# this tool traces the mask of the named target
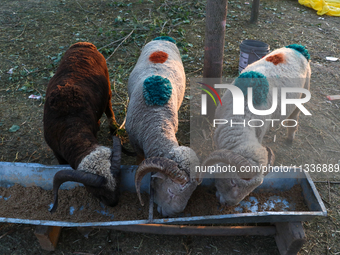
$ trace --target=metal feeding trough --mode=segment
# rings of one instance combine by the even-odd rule
[[[291,231],[292,227],[284,223],[297,223],[302,230],[304,236],[301,221],[308,221],[317,216],[327,216],[327,211],[308,173],[297,169],[284,173],[280,171],[269,173],[262,184],[253,192],[266,192],[285,191],[290,189],[297,184],[301,186],[302,190],[302,196],[309,211],[264,211],[258,212],[256,208],[256,201],[251,204],[243,203],[243,207],[248,207],[252,212],[232,214],[172,218],[152,219],[152,210],[150,210],[149,219],[120,221],[115,221],[113,216],[113,221],[101,222],[79,222],[20,219],[16,218],[0,217],[0,222],[38,225],[43,226],[72,227],[97,227],[139,232],[167,234],[219,235],[271,235],[276,234],[276,238],[280,238],[279,231],[281,234],[281,238],[286,239],[290,234],[286,231]],[[39,186],[47,190],[52,190],[52,182],[54,174],[62,168],[71,169],[68,165],[60,166],[48,166],[39,164],[27,163],[0,163],[0,187],[9,187],[17,183],[25,187],[34,186]],[[122,166],[122,176],[121,185],[122,191],[126,191],[135,192],[134,178],[136,166]],[[173,224],[195,224],[199,225],[210,224],[234,224],[236,223],[271,223],[276,226],[260,227],[244,226],[238,229],[233,227],[185,226],[177,226]],[[150,174],[142,180],[141,192],[149,192]],[[62,185],[60,189],[71,189],[80,184],[68,182]],[[292,242],[298,240],[298,249],[300,249],[306,238],[292,238]],[[276,201],[286,204],[285,198],[279,197],[271,199],[272,203]],[[205,179],[201,185],[213,185],[213,180],[209,179]],[[287,251],[289,247],[281,248]],[[281,243],[287,243],[287,241],[281,241]],[[278,246],[280,251],[279,243],[277,239]],[[268,203],[269,208],[272,205]],[[281,254],[290,254],[284,252]],[[150,199],[152,202],[152,195]]]
[[[124,225],[153,223],[160,224],[166,223],[179,224],[215,224],[238,223],[282,222],[295,221],[306,221],[310,220],[316,216],[326,216],[327,212],[323,203],[308,173],[297,171],[291,171],[287,173],[276,172],[268,174],[262,185],[257,188],[254,192],[268,192],[283,191],[291,189],[296,184],[301,185],[304,199],[309,211],[283,211],[277,212],[269,211],[257,212],[256,207],[256,201],[251,205],[243,204],[243,208],[249,206],[250,213],[241,213],[233,214],[170,218],[121,221],[115,221],[113,216],[113,221],[103,222],[76,222],[35,220],[0,217],[0,222],[41,225],[49,225],[65,227],[98,227]],[[16,183],[26,187],[33,186],[39,186],[46,190],[52,190],[52,182],[54,174],[62,168],[70,169],[70,166],[48,166],[39,164],[27,163],[0,163],[0,187],[8,187]],[[122,180],[121,187],[123,191],[135,192],[134,178],[136,166],[122,166]],[[141,187],[141,192],[149,192],[149,182],[150,176],[143,179]],[[71,189],[80,184],[68,182],[62,185],[60,189]],[[202,185],[213,185],[213,180],[209,179],[204,179]],[[286,203],[284,198],[278,197],[270,200]],[[273,174],[279,178],[272,178]],[[272,205],[268,204],[269,208]]]

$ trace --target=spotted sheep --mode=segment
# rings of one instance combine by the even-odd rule
[[[151,176],[155,193],[154,201],[158,206],[158,211],[164,216],[173,216],[183,211],[191,195],[199,183],[198,178],[190,178],[190,165],[198,165],[199,161],[194,151],[186,146],[179,146],[176,136],[178,128],[178,112],[184,97],[186,79],[180,54],[173,38],[167,37],[159,37],[144,46],[137,63],[129,77],[128,86],[129,102],[126,119],[126,130],[129,136],[130,142],[139,157],[145,159],[138,167],[135,177],[135,183],[138,196],[142,205],[144,205],[140,193],[140,186],[142,178],[149,172],[157,172]]]
[[[111,103],[111,91],[108,71],[105,59],[92,43],[81,42],[73,45],[66,51],[55,74],[49,82],[47,87],[43,118],[45,139],[60,164],[68,164],[75,170],[61,170],[56,173],[53,181],[54,203],[51,213],[55,211],[58,205],[58,190],[61,184],[67,181],[79,182],[85,185],[86,189],[106,205],[113,206],[118,203],[118,197],[120,170],[121,144],[118,137],[114,137],[113,149],[99,145],[95,135],[99,129],[101,116],[105,112],[109,122],[111,132],[115,132],[117,125]]]
[[[309,92],[311,72],[309,60],[310,56],[307,50],[301,45],[294,44],[283,48],[277,49],[260,60],[249,65],[242,72],[239,77],[234,80],[233,85],[241,89],[244,95],[247,96],[247,87],[252,87],[253,93],[252,101],[257,110],[267,110],[273,103],[273,88],[278,88],[277,107],[275,111],[268,115],[256,115],[251,112],[248,106],[245,105],[244,115],[233,115],[233,100],[231,91],[227,90],[222,98],[222,104],[217,107],[215,115],[215,119],[231,119],[236,123],[248,122],[249,120],[256,119],[264,124],[258,127],[234,125],[232,126],[226,125],[217,125],[214,134],[214,140],[217,148],[203,163],[204,166],[211,166],[217,164],[220,166],[234,166],[239,171],[243,166],[243,169],[257,169],[261,171],[249,173],[230,172],[223,178],[215,178],[215,185],[217,189],[216,196],[222,204],[235,205],[245,198],[248,194],[261,184],[268,171],[263,171],[263,166],[267,167],[274,164],[275,155],[273,151],[268,147],[262,145],[263,138],[273,123],[265,120],[271,119],[274,120],[287,120],[285,125],[288,126],[288,133],[287,137],[289,142],[293,141],[297,127],[297,122],[300,112],[300,108],[293,104],[286,105],[286,114],[281,114],[281,108],[280,89],[285,88],[304,88],[308,96]],[[307,101],[303,99],[304,93],[287,93],[287,98],[291,99]]]

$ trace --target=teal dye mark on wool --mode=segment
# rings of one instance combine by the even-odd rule
[[[176,44],[176,40],[169,36],[158,36],[160,37],[156,37],[156,38],[152,40],[163,40],[171,42],[175,44]]]
[[[170,81],[166,78],[164,78],[160,76],[153,75],[145,79],[143,86],[143,94],[145,101],[146,104],[150,106],[163,106],[169,101],[172,94],[172,86]]]
[[[305,47],[305,46],[298,44],[292,44],[287,46],[286,47],[286,48],[290,48],[295,50],[302,54],[309,62],[310,59],[310,55],[308,51]]]
[[[269,84],[267,79],[266,76],[258,72],[254,71],[248,71],[250,72],[245,72],[243,73],[235,80],[234,85],[241,89],[245,97],[247,95],[248,87],[252,87],[253,89],[253,104],[256,105],[266,104],[267,102],[267,95],[269,91]]]

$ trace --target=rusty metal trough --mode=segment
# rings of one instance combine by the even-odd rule
[[[280,255],[297,254],[306,240],[301,221],[308,221],[318,216],[327,216],[327,211],[309,174],[299,169],[291,170],[285,173],[281,171],[270,173],[266,176],[262,185],[254,191],[271,192],[288,190],[297,184],[301,186],[304,199],[309,211],[282,211],[278,212],[268,211],[259,212],[204,216],[152,219],[152,213],[149,213],[149,219],[141,220],[94,222],[79,222],[36,220],[0,217],[0,222],[37,225],[35,234],[43,250],[53,251],[56,247],[61,227],[94,228],[92,227],[108,228],[117,230],[169,235],[204,235],[223,236],[260,235],[265,236],[274,235]],[[48,190],[52,190],[52,182],[54,174],[62,168],[71,168],[67,166],[49,166],[31,163],[12,163],[0,162],[0,187],[9,187],[17,183],[27,187],[36,185]],[[134,177],[136,166],[122,166],[122,191],[135,192]],[[221,226],[223,224],[238,224],[241,223],[267,223],[270,225],[260,226]],[[150,175],[142,180],[141,192],[149,192]],[[80,184],[69,182],[62,184],[61,189],[71,189]],[[205,179],[201,185],[213,185],[213,179]],[[219,224],[220,226],[210,226],[211,224]]]
[[[268,192],[279,190],[283,191],[291,188],[296,184],[301,185],[305,202],[310,211],[290,211],[274,212],[270,211],[232,214],[173,218],[153,219],[151,223],[160,224],[215,224],[238,223],[255,223],[266,222],[270,223],[277,222],[307,221],[317,216],[327,216],[327,211],[308,173],[297,171],[291,171],[287,173],[269,173],[264,180],[263,184],[256,189]],[[52,189],[52,182],[54,174],[62,167],[66,169],[71,167],[66,165],[62,166],[49,166],[31,163],[3,163],[0,163],[0,186],[7,187],[17,183],[26,186],[31,186],[35,185],[47,190]],[[0,217],[0,222],[41,225],[68,227],[103,227],[142,224],[150,223],[149,219],[140,220],[97,222],[76,222],[35,220]],[[137,166],[122,166],[122,191],[126,191],[135,192],[134,181],[134,174]],[[141,187],[141,192],[149,192],[149,178],[144,178]],[[61,189],[70,189],[80,184],[69,182],[62,185]],[[209,179],[205,179],[201,185],[213,185],[213,180]],[[273,174],[279,178],[271,178]]]

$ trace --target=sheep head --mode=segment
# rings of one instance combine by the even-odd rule
[[[78,182],[83,184],[86,187],[87,191],[91,193],[102,202],[106,205],[111,206],[117,205],[119,193],[120,173],[121,147],[120,139],[117,137],[113,137],[113,150],[102,146],[97,147],[81,161],[76,170],[61,170],[56,173],[54,177],[53,183],[54,203],[53,208],[49,211],[52,213],[56,211],[58,204],[58,190],[61,184],[68,181]]]
[[[189,148],[183,146],[172,149],[169,153],[168,158],[155,157],[146,159],[140,164],[136,172],[135,183],[138,196],[142,205],[144,205],[140,195],[140,182],[147,172],[156,172],[153,176],[152,183],[155,193],[154,201],[158,206],[158,212],[167,217],[176,215],[184,210],[191,195],[200,182],[200,178],[190,178],[190,165],[193,164],[199,165],[199,161],[195,153]]]
[[[206,159],[203,163],[204,166],[208,166],[213,165],[218,163],[224,165],[228,165],[235,166],[237,170],[236,172],[228,172],[228,178],[215,178],[215,185],[217,189],[216,196],[219,200],[221,204],[231,206],[236,205],[246,197],[250,193],[257,187],[262,184],[264,176],[268,173],[268,171],[264,172],[262,170],[257,172],[251,172],[243,173],[239,171],[242,166],[251,168],[254,165],[250,163],[247,159],[240,155],[232,151],[228,150],[219,150],[210,154],[209,158]],[[268,147],[262,147],[262,148],[267,156],[267,163],[263,165],[273,165],[275,158],[273,151]]]

